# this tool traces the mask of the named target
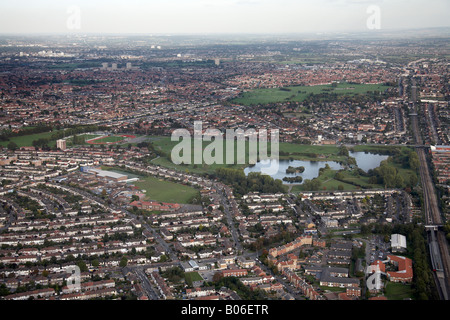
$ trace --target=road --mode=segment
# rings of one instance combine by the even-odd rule
[[[158,300],[159,298],[159,294],[157,289],[153,287],[148,277],[145,273],[143,268],[135,267],[137,268],[130,268],[136,275],[141,282],[142,286],[143,290],[144,289],[147,296],[150,300]]]
[[[226,215],[227,221],[230,228],[230,231],[236,247],[237,251],[242,251],[243,247],[239,240],[239,237],[238,232],[234,224],[230,208],[229,200],[228,199],[223,188],[219,188],[220,192],[221,199],[221,203],[224,208],[224,212]]]
[[[281,283],[286,291],[290,294],[297,300],[304,300],[304,299],[301,294],[298,294],[298,289],[296,289],[292,286],[291,286],[289,282],[283,279],[284,278],[278,275],[274,275],[273,274],[271,270],[265,265],[262,263],[257,262],[258,266],[267,274],[273,275],[275,279],[276,279],[277,282]]]

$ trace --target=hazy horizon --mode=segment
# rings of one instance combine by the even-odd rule
[[[46,0],[42,1],[24,0],[3,0],[0,6],[0,34],[152,34],[156,35],[173,34],[211,35],[220,34],[294,34],[317,33],[350,33],[405,30],[412,29],[445,28],[449,26],[450,0],[318,0],[314,1],[300,0],[173,0],[168,1],[156,0],[147,1],[141,0],[120,1],[116,0],[82,0],[76,1]],[[368,27],[368,21],[374,14],[373,8],[379,11],[379,24],[375,31]]]

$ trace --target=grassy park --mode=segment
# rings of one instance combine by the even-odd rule
[[[203,173],[214,173],[217,168],[225,167],[238,169],[248,167],[249,151],[249,145],[246,141],[245,154],[245,164],[226,164],[225,139],[224,142],[224,155],[223,164],[215,164],[209,165],[203,164],[175,165],[171,160],[171,155],[172,149],[180,142],[172,141],[170,137],[151,137],[150,141],[154,144],[155,148],[163,152],[167,156],[158,158],[151,163],[176,170],[187,171],[200,174]],[[339,146],[315,146],[281,142],[279,148],[281,160],[300,160],[323,161],[345,161],[345,157],[339,155]],[[194,144],[192,141],[191,145],[192,163],[194,163],[193,159],[194,149]],[[210,142],[203,142],[203,149],[210,144]],[[235,159],[237,152],[237,143],[234,147]],[[270,143],[268,143],[268,154],[270,157]]]
[[[126,175],[130,178],[139,178],[139,180],[132,183],[138,188],[145,191],[146,195],[145,200],[150,200],[171,203],[190,204],[193,197],[198,196],[198,191],[196,188],[150,176],[144,176],[137,173],[133,173],[129,172],[125,169],[118,167],[102,166],[101,169]]]
[[[232,100],[233,103],[244,105],[253,105],[274,103],[287,102],[302,102],[311,94],[315,95],[322,94],[354,95],[377,91],[382,92],[389,88],[389,86],[378,84],[357,84],[340,83],[333,85],[299,86],[279,88],[272,88],[258,89],[241,94],[240,96]]]
[[[8,138],[10,139],[7,141],[1,141],[0,144],[1,145],[5,147],[11,142],[12,142],[16,143],[18,147],[23,147],[32,146],[33,141],[41,139],[51,139],[51,138],[54,133],[62,131],[63,130],[55,130],[51,132],[38,133],[29,135],[27,135]],[[50,147],[56,146],[56,141],[51,141],[49,144]]]
[[[189,204],[192,198],[198,194],[198,190],[192,187],[160,179],[153,177],[141,177],[140,180],[134,183],[136,187],[146,191],[146,200],[151,200],[163,202],[172,203]]]
[[[369,176],[363,174],[356,168],[348,168],[340,171],[338,176],[338,171],[329,169],[323,171],[317,179],[320,181],[320,190],[344,190],[348,191],[365,188],[372,189],[386,188],[383,184],[371,181]],[[326,161],[334,161],[345,164],[348,160],[348,157],[340,154],[340,147],[331,145],[319,146],[321,145],[303,145],[291,143],[280,143],[280,160],[287,160]],[[155,148],[165,153],[165,155],[152,160],[152,164],[170,168],[176,170],[200,174],[214,174],[217,168],[224,168],[243,169],[249,165],[247,160],[245,164],[214,164],[210,165],[202,164],[186,164],[177,165],[172,162],[170,157],[172,150],[179,142],[171,142],[170,137],[151,137],[150,141],[154,144]],[[375,153],[388,154],[396,148],[398,154],[405,158],[411,149],[404,147],[374,146],[357,146],[351,149],[358,152],[370,152]],[[393,166],[406,184],[410,179],[410,175],[415,172],[408,167],[396,161],[391,157],[388,162],[390,166]],[[291,190],[294,194],[305,190],[306,186],[294,184]],[[248,161],[248,144],[246,146],[246,158]],[[204,149],[210,142],[203,142]],[[193,142],[191,152],[193,155]]]

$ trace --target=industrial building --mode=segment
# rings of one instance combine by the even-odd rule
[[[402,235],[398,234],[392,234],[391,237],[391,246],[392,252],[401,252],[406,251],[407,248],[406,237]]]
[[[128,180],[128,177],[125,175],[110,171],[107,171],[99,169],[89,169],[88,173],[94,174],[99,177],[108,178],[106,179],[112,180],[117,182],[124,181]]]

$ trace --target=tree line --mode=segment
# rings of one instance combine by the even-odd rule
[[[269,176],[260,173],[254,172],[249,173],[247,177],[242,169],[222,168],[218,168],[215,173],[216,177],[224,183],[231,186],[234,192],[237,197],[241,197],[246,194],[250,192],[273,193],[284,192],[286,191],[281,180],[276,180]]]

